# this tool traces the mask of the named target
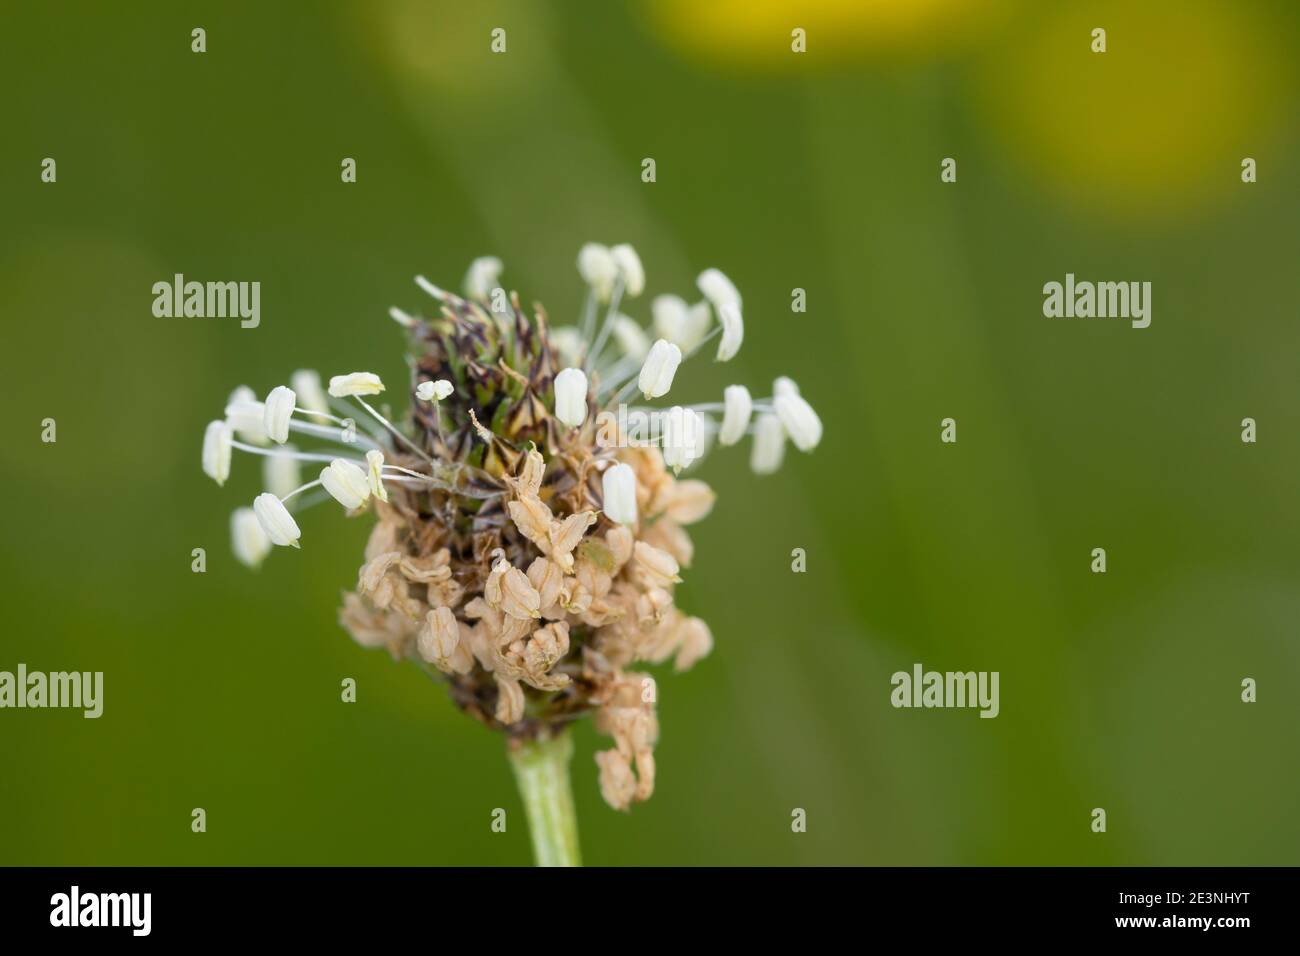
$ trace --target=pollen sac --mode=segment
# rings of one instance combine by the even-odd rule
[[[342,459],[335,459],[320,472],[320,480],[325,490],[345,508],[351,510],[361,507],[370,496],[370,484],[366,473],[356,465]]]
[[[646,358],[638,379],[638,387],[647,399],[660,397],[668,392],[671,387],[676,371],[682,360],[682,354],[679,347],[660,338],[652,346]]]
[[[254,514],[273,545],[299,547],[298,543],[301,533],[296,523],[279,498],[270,493],[262,493],[255,498],[253,506]]]
[[[562,422],[571,427],[580,427],[587,418],[587,378],[579,368],[566,368],[556,376],[554,385],[555,397],[555,415]]]
[[[283,444],[288,438],[290,420],[296,405],[297,397],[293,390],[284,386],[278,386],[270,392],[264,404],[264,429],[272,441]]]

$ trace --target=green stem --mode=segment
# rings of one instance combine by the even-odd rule
[[[572,736],[566,730],[551,738],[511,745],[508,752],[525,808],[537,866],[581,866],[576,817],[570,782],[569,766],[573,751]]]

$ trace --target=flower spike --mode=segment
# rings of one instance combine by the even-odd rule
[[[632,246],[589,243],[578,252],[577,268],[588,289],[580,315],[554,327],[539,304],[529,315],[513,292],[507,311],[492,308],[503,265],[492,255],[473,260],[464,279],[464,299],[418,276],[415,283],[438,303],[433,315],[389,309],[406,338],[410,383],[385,397],[407,400],[399,409],[372,398],[386,391],[378,374],[362,371],[333,376],[323,389],[320,374],[300,368],[261,400],[244,385],[229,395],[223,418],[209,423],[203,435],[202,469],[220,484],[228,480],[234,451],[263,457],[264,493],[230,515],[231,548],[237,560],[256,569],[275,547],[300,547],[296,514],[331,498],[352,514],[368,511],[374,522],[353,590],[345,595],[338,620],[360,645],[414,661],[450,686],[458,706],[520,747],[551,738],[586,713],[612,744],[596,755],[601,793],[618,810],[652,796],[658,722],[640,665],[672,664],[683,671],[709,655],[714,641],[707,624],[678,608],[676,588],[697,554],[686,528],[709,515],[717,496],[702,480],[677,476],[703,459],[713,443],[732,447],[751,434],[750,465],[760,475],[780,468],[787,439],[803,452],[817,447],[823,423],[791,378],[777,378],[770,397],[754,397],[744,385],[728,385],[719,401],[667,408],[644,405],[670,393],[680,366],[716,335],[718,361],[734,359],[744,340],[743,303],[733,283],[715,268],[699,273],[697,302],[666,293],[649,299],[648,316],[631,314],[646,290],[644,266]],[[339,408],[342,398],[365,412],[354,420]],[[305,462],[320,476],[299,485]]]

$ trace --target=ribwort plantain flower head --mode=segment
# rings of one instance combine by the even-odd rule
[[[514,292],[502,309],[501,261],[485,256],[471,264],[461,297],[417,276],[417,285],[434,300],[428,312],[388,311],[406,335],[410,381],[394,392],[372,371],[344,372],[323,380],[312,370],[299,370],[262,400],[242,385],[228,400],[225,417],[207,426],[202,469],[221,484],[230,475],[232,451],[267,456],[267,489],[231,519],[237,558],[255,568],[277,546],[300,546],[299,514],[313,501],[334,499],[349,515],[370,514],[375,520],[353,589],[344,594],[339,620],[359,644],[415,661],[443,682],[461,710],[515,741],[548,736],[587,714],[614,743],[597,756],[601,793],[614,808],[625,809],[653,793],[658,729],[652,676],[637,667],[667,662],[684,671],[709,653],[714,640],[707,624],[676,607],[674,590],[696,555],[685,527],[708,516],[716,496],[706,483],[678,475],[707,453],[715,433],[724,447],[753,435],[752,470],[765,474],[779,466],[787,440],[810,452],[822,438],[821,420],[790,379],[778,379],[772,398],[754,399],[742,385],[728,387],[721,402],[663,408],[625,405],[628,398],[658,399],[671,391],[678,367],[719,336],[717,359],[731,360],[744,340],[740,295],[727,277],[713,268],[699,275],[700,302],[663,294],[653,299],[648,327],[619,309],[646,288],[642,262],[631,246],[589,244],[578,255],[578,270],[589,291],[577,324],[553,329],[540,304],[527,313]],[[320,477],[293,488],[304,462]],[[636,422],[653,419],[646,437]]]

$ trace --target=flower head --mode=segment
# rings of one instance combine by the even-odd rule
[[[643,263],[631,246],[592,244],[579,252],[578,269],[590,290],[577,323],[552,329],[540,305],[526,313],[517,295],[496,296],[501,266],[492,256],[475,260],[466,276],[464,298],[419,277],[417,283],[436,303],[433,315],[391,310],[408,341],[409,405],[395,420],[366,401],[385,388],[375,373],[355,372],[331,376],[326,396],[315,371],[300,370],[260,402],[250,390],[239,388],[204,434],[203,471],[222,483],[229,476],[231,449],[266,456],[266,490],[231,518],[232,547],[241,561],[256,567],[276,545],[297,547],[301,534],[291,510],[331,496],[351,514],[373,513],[374,522],[353,590],[345,595],[338,619],[359,644],[415,661],[442,679],[460,709],[514,739],[544,736],[587,713],[614,745],[597,755],[601,790],[609,804],[623,810],[653,793],[658,724],[644,666],[672,663],[684,671],[709,653],[714,641],[707,624],[676,607],[675,589],[696,556],[686,526],[709,515],[716,497],[705,482],[677,475],[706,456],[713,434],[726,447],[753,433],[753,470],[766,473],[779,465],[786,440],[807,451],[821,438],[821,422],[790,379],[777,380],[772,397],[754,399],[742,385],[729,386],[720,402],[657,409],[623,404],[636,391],[649,401],[668,393],[680,365],[718,335],[718,358],[732,359],[743,338],[740,295],[716,269],[701,273],[699,302],[661,295],[652,300],[653,332],[619,307],[645,290]],[[630,414],[654,416],[648,439],[638,440]],[[300,465],[309,461],[320,477],[298,486]],[[320,448],[286,444],[290,432]],[[341,416],[352,403],[362,424]]]

